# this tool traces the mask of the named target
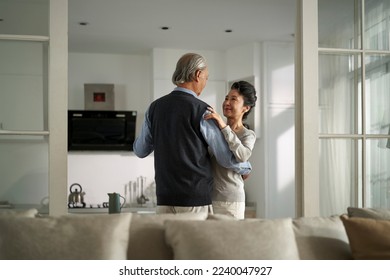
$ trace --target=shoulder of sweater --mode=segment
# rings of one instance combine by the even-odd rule
[[[252,138],[256,138],[256,135],[254,131],[245,127],[242,127],[244,128],[240,131],[239,135],[240,133],[240,136],[247,138],[247,137],[250,138],[248,137]]]

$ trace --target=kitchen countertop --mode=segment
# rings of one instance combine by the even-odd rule
[[[85,214],[108,213],[108,208],[94,208],[87,207],[85,208],[70,208],[68,209],[68,213],[75,214]],[[137,213],[154,214],[155,212],[155,208],[153,207],[144,207],[138,206],[140,207],[123,207],[121,210],[122,213]]]
[[[68,213],[73,214],[96,214],[100,213],[103,214],[108,213],[108,208],[102,207],[88,207],[83,208],[68,208]],[[22,205],[11,205],[7,207],[0,208],[0,211],[4,210],[5,211],[10,209],[17,210],[29,209],[34,208],[38,209],[39,213],[42,215],[48,215],[48,208],[46,205],[42,206],[43,205],[27,204]],[[155,214],[155,207],[151,206],[142,206],[136,205],[129,207],[123,207],[121,210],[122,213],[131,213],[150,214]],[[256,217],[256,203],[247,202],[246,209],[246,216],[251,217]]]

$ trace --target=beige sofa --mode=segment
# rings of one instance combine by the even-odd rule
[[[93,260],[104,259],[161,260],[182,259],[186,260],[197,259],[246,259],[291,260],[299,259],[312,260],[349,260],[355,257],[354,252],[349,243],[349,236],[343,223],[354,221],[354,217],[319,217],[272,219],[248,219],[240,221],[220,215],[192,214],[164,214],[160,215],[127,213],[117,214],[71,214],[60,217],[36,217],[37,211],[32,209],[21,213],[0,213],[0,259],[89,259]],[[368,217],[359,219],[372,220]]]

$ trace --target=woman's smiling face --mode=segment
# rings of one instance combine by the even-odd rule
[[[223,113],[223,115],[227,118],[242,118],[243,114],[247,111],[249,106],[244,106],[244,100],[243,96],[239,94],[239,93],[236,89],[232,89],[225,97],[225,99],[222,105]]]

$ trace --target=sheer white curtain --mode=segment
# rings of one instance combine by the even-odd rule
[[[390,55],[375,56],[374,55],[366,59],[366,104],[367,112],[366,116],[367,126],[367,133],[372,134],[389,135],[390,131],[390,68]],[[369,207],[386,208],[390,208],[390,147],[387,145],[390,141],[382,138],[370,140],[367,146],[367,166],[366,166],[368,205]],[[381,0],[371,0],[366,2],[365,24],[366,28],[365,38],[366,44],[368,49],[381,50],[389,50],[390,14],[390,5],[389,1]]]
[[[383,208],[390,208],[390,153],[389,140],[385,138],[376,139],[370,140],[367,146],[367,184],[368,203],[370,207]],[[367,115],[370,133],[385,135],[389,135],[390,105],[390,73],[387,72],[387,63],[382,64],[383,66],[366,76],[366,84],[367,102],[368,106]],[[388,57],[382,60],[390,60]]]
[[[340,134],[347,137],[342,138],[334,137],[322,137],[320,141],[320,209],[322,215],[329,215],[345,213],[347,206],[361,206],[363,195],[361,187],[362,177],[362,170],[366,171],[366,190],[364,194],[366,207],[373,207],[390,208],[390,140],[384,137],[390,134],[390,58],[388,54],[381,55],[367,53],[363,60],[365,64],[365,99],[362,100],[360,91],[362,75],[359,55],[348,54],[322,53],[319,58],[320,104],[320,134],[326,135],[335,134]],[[389,50],[390,10],[390,1],[380,0],[370,0],[365,3],[365,35],[364,47],[368,50]],[[347,38],[339,35],[353,34],[353,25],[348,22],[340,26],[335,35],[329,38],[332,42],[326,45],[346,47],[346,39],[355,42],[352,38]],[[367,133],[366,154],[363,158],[362,140],[357,140],[352,137],[348,138],[348,135],[360,135]],[[362,121],[363,117],[366,123],[366,132],[362,131]],[[365,116],[362,115],[361,102],[365,103]],[[365,158],[366,169],[362,169],[361,159]],[[357,205],[355,201],[356,195],[359,199]]]
[[[350,65],[351,57],[346,55],[321,55],[320,58],[320,119],[320,132],[323,134],[350,134],[353,128],[354,106],[355,95],[354,90],[354,79],[353,70]],[[325,138],[320,141],[320,213],[325,216],[344,213],[350,204],[353,184],[354,180],[354,145],[352,140],[346,139],[331,139]]]

